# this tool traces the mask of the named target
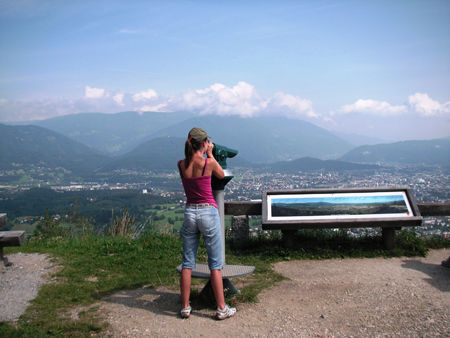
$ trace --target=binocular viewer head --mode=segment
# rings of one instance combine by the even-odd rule
[[[214,144],[213,155],[216,160],[223,169],[224,169],[225,173],[225,178],[218,180],[213,174],[212,179],[212,190],[224,190],[225,185],[234,177],[228,170],[225,170],[227,167],[226,159],[231,158],[237,155],[238,151],[218,144]]]
[[[238,154],[238,150],[233,149],[217,144],[214,143],[213,154],[214,157],[219,164],[220,164],[223,169],[226,169],[227,167],[226,159],[228,158],[232,158]]]

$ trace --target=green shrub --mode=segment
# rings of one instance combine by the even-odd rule
[[[401,256],[426,256],[428,249],[425,244],[424,239],[419,237],[415,232],[407,231],[399,231],[396,236],[396,246],[394,250],[396,251],[396,255]]]
[[[62,226],[61,219],[56,218],[49,213],[47,208],[44,218],[39,221],[35,231],[35,235],[39,237],[44,239],[58,237],[67,237],[70,232],[68,228]]]

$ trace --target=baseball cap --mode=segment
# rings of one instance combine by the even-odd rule
[[[198,127],[195,127],[191,129],[188,135],[188,139],[190,138],[197,142],[201,142],[207,138],[211,138],[211,136],[206,133],[203,129]]]

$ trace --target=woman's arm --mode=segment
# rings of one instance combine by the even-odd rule
[[[208,158],[211,165],[212,172],[216,178],[221,179],[223,179],[225,175],[223,170],[221,166],[219,164],[214,157],[212,152],[214,145],[213,143],[209,141],[208,147],[206,151],[206,154]]]

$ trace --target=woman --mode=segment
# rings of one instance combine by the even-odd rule
[[[237,309],[228,307],[225,303],[221,270],[223,266],[222,253],[221,226],[217,206],[212,194],[211,179],[212,174],[220,180],[224,177],[224,171],[214,158],[212,152],[214,144],[208,140],[209,136],[202,128],[194,128],[189,132],[185,147],[185,159],[178,162],[178,166],[187,200],[182,231],[183,246],[181,280],[180,285],[182,302],[181,317],[186,318],[190,317],[191,309],[189,302],[192,270],[195,266],[197,250],[200,236],[202,233],[208,256],[208,264],[211,274],[211,282],[217,305],[216,318],[220,320],[232,317]],[[207,158],[203,157],[206,153]]]

